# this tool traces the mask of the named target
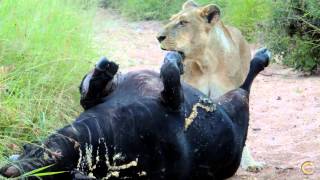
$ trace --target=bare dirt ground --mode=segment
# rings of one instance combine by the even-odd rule
[[[265,162],[267,166],[261,172],[255,173],[246,172],[240,169],[232,179],[320,179],[320,77],[304,77],[289,69],[276,64],[273,64],[260,75],[256,79],[252,88],[250,103],[250,123],[247,144],[256,160]],[[98,13],[94,24],[96,29],[95,36],[96,47],[100,49],[102,54],[119,63],[122,72],[132,69],[141,69],[145,68],[158,70],[161,64],[164,53],[160,49],[155,37],[158,31],[161,27],[161,23],[157,22],[128,22],[112,11],[100,9]],[[313,162],[313,166],[308,168],[313,170],[313,175],[305,175],[301,170],[301,165],[307,161]]]

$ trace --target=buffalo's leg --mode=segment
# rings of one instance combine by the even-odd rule
[[[169,52],[166,56],[164,60],[164,64],[162,66],[160,72],[160,76],[163,82],[164,89],[161,93],[161,98],[163,103],[170,108],[175,111],[179,110],[180,106],[183,101],[183,93],[180,80],[180,76],[183,72],[182,58],[180,54],[176,52]]]
[[[250,63],[250,67],[249,72],[245,81],[240,88],[241,88],[249,92],[250,94],[250,89],[253,81],[256,76],[266,67],[268,66],[270,58],[271,58],[271,54],[269,50],[265,48],[261,48],[263,49],[258,50],[253,58]]]
[[[102,98],[112,91],[113,86],[113,82],[112,81],[115,74],[117,73],[118,69],[118,65],[104,57],[97,62],[97,63],[93,71],[86,75],[83,79],[80,86],[80,90],[81,98],[80,103],[84,109],[88,109],[102,102]]]
[[[266,48],[259,50],[255,55],[251,62],[250,67],[249,73],[245,81],[241,87],[243,89],[249,92],[250,94],[251,83],[252,85],[253,80],[258,74],[261,71],[267,66],[271,57],[270,53]],[[250,152],[249,148],[246,145],[243,150],[241,161],[241,167],[247,171],[256,172],[260,171],[264,166],[264,163],[256,161],[255,161]]]

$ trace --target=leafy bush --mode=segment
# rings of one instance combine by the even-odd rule
[[[253,41],[257,27],[257,23],[261,23],[269,17],[271,5],[270,7],[271,0],[236,0],[232,1],[220,0],[199,0],[195,2],[197,2],[201,5],[209,4],[210,3],[214,3],[220,6],[222,10],[223,14],[223,18],[227,23],[236,26],[248,37],[246,38]],[[168,19],[172,15],[180,10],[182,5],[186,0],[165,0],[161,1],[155,0],[150,0],[146,1],[142,0],[103,0],[104,5],[109,5],[109,6],[120,10],[120,12],[131,19],[136,20],[148,20],[155,19],[159,20]]]
[[[270,24],[266,27],[266,40],[275,53],[282,54],[284,64],[294,67],[297,69],[311,72],[320,67],[320,10],[316,7],[319,7],[320,3],[318,0],[286,0],[284,1],[278,1],[274,3],[273,14]]]
[[[12,144],[32,140],[43,137],[48,131],[48,129],[55,129],[74,117],[80,111],[78,92],[77,88],[82,76],[89,69],[88,61],[95,57],[96,53],[91,47],[91,22],[94,12],[88,9],[94,2],[89,3],[89,0],[74,0],[70,1],[60,0],[11,0],[9,1],[0,1],[0,129],[1,127],[0,136],[0,161],[11,146],[14,149]]]
[[[152,20],[156,19],[161,20],[166,19],[171,16],[169,15],[171,14],[178,11],[179,10],[179,6],[182,1],[183,0],[161,0],[163,1],[153,0],[146,1],[142,0],[107,0],[103,2],[107,6],[120,10],[121,13],[126,16],[133,20]]]
[[[226,1],[226,6],[224,10],[225,14],[224,20],[228,23],[233,25],[239,28],[249,41],[255,40],[258,34],[256,33],[260,31],[261,25],[264,25],[266,20],[267,21],[270,17],[271,13],[271,5],[272,5],[270,0],[236,0],[234,1]]]

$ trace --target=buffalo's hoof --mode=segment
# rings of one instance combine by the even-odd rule
[[[176,64],[179,69],[181,75],[182,74],[184,73],[183,65],[182,60],[183,62],[183,58],[180,53],[176,52],[168,52],[165,57],[164,59],[164,63],[172,63]]]
[[[269,64],[271,57],[271,52],[266,48],[261,48],[260,50],[259,48],[255,54],[253,59],[256,59],[260,61],[264,67],[267,67]]]
[[[115,62],[109,61],[106,57],[102,57],[96,64],[96,69],[98,70],[106,73],[110,76],[114,76],[117,72],[119,67]]]

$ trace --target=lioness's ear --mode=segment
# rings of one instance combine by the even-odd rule
[[[183,10],[190,8],[194,8],[199,6],[192,0],[189,0],[185,2],[182,7]]]
[[[209,5],[208,5],[202,8],[201,11],[200,15],[205,18],[206,18],[207,22],[209,23],[213,22],[217,22],[220,18],[220,9],[217,5],[211,4]]]

